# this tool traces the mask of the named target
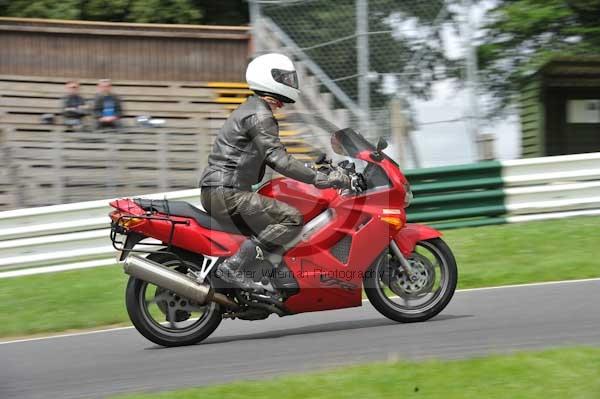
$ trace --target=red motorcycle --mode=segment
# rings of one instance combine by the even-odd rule
[[[282,255],[270,254],[253,265],[254,279],[262,289],[244,291],[220,280],[215,268],[219,263],[235,253],[250,232],[247,226],[219,223],[201,210],[184,201],[160,201],[137,199],[121,199],[113,201],[111,237],[125,271],[130,276],[126,291],[126,307],[132,323],[141,334],[158,345],[175,346],[194,344],[208,337],[225,318],[252,320],[264,319],[274,313],[280,316],[361,306],[363,289],[369,301],[382,315],[399,322],[419,322],[432,318],[444,309],[453,296],[457,282],[457,267],[452,252],[435,229],[416,224],[407,224],[405,210],[412,198],[409,184],[396,163],[382,151],[388,144],[382,139],[374,146],[352,129],[342,129],[332,134],[331,141],[334,152],[366,165],[359,174],[353,161],[344,160],[337,165],[323,158],[318,162],[320,171],[342,170],[352,178],[352,190],[318,189],[311,185],[285,178],[272,179],[257,190],[260,194],[291,204],[302,212],[305,224],[298,238],[286,247]],[[150,253],[145,258],[137,253]]]

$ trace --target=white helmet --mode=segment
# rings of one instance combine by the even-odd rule
[[[297,74],[293,62],[286,55],[275,53],[270,53],[259,56],[250,62],[246,71],[246,80],[250,88],[260,95],[269,95],[274,97],[285,103],[293,103],[298,100],[300,93]]]

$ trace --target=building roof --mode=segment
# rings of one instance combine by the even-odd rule
[[[541,74],[547,77],[569,77],[596,78],[600,77],[600,53],[599,55],[579,56],[567,56],[554,58],[545,64],[538,70],[537,74]]]

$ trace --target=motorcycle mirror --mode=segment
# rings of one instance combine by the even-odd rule
[[[380,161],[384,158],[382,151],[389,146],[386,140],[382,137],[380,137],[376,145],[376,150],[371,153],[370,157],[374,160],[379,162]]]
[[[388,147],[388,144],[386,140],[382,137],[380,137],[376,145],[376,151],[379,152],[380,152]]]

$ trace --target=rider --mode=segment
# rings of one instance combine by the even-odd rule
[[[251,187],[262,180],[267,166],[288,177],[323,188],[349,188],[350,178],[342,172],[336,171],[326,174],[319,172],[289,155],[279,138],[279,128],[273,112],[287,103],[293,103],[298,100],[300,93],[297,74],[293,63],[286,55],[271,53],[259,56],[250,62],[246,71],[246,79],[250,89],[255,93],[229,116],[215,141],[200,182],[202,206],[216,221],[231,222],[248,227],[256,235],[244,242],[237,253],[220,264],[217,269],[222,279],[245,289],[256,287],[250,269],[255,259],[261,260],[266,259],[265,253],[275,252],[298,235],[303,225],[303,215],[295,208],[287,204],[251,191]]]

